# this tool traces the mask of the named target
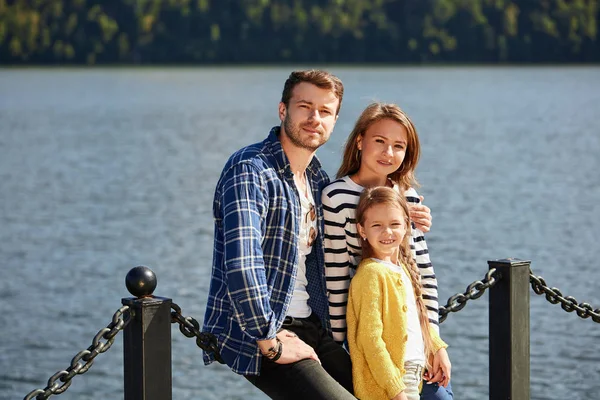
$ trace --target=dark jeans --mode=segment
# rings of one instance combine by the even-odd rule
[[[421,400],[452,400],[454,397],[451,385],[451,383],[449,383],[447,388],[440,386],[436,383],[432,384],[427,384],[424,380],[423,385],[420,397]]]
[[[272,399],[308,399],[339,400],[356,399],[352,394],[352,371],[350,358],[348,352],[330,338],[322,327],[318,317],[313,313],[310,317],[302,319],[286,317],[282,328],[295,333],[302,340],[314,349],[321,363],[311,359],[306,359],[290,364],[277,364],[263,357],[260,376],[245,376],[249,381]]]

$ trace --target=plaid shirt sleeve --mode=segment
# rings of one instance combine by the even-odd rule
[[[267,285],[263,252],[261,245],[263,238],[263,229],[262,221],[265,221],[269,203],[268,194],[264,180],[260,173],[248,163],[239,163],[230,169],[221,183],[220,208],[224,244],[223,265],[227,279],[227,290],[233,310],[233,314],[243,331],[255,340],[273,339],[276,334],[276,319],[269,303],[270,296]]]

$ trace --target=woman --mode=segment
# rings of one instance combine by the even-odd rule
[[[411,237],[411,250],[420,272],[423,285],[423,297],[430,323],[435,330],[439,332],[438,321],[437,282],[429,257],[428,249],[423,233],[428,232],[431,225],[430,209],[421,204],[422,199],[414,188],[418,183],[414,174],[420,155],[420,145],[417,132],[410,118],[395,104],[372,103],[362,112],[347,140],[341,165],[337,173],[337,178],[324,189],[322,199],[325,222],[325,259],[331,321],[334,339],[342,344],[346,337],[346,307],[350,282],[361,259],[361,248],[356,226],[355,211],[361,193],[366,187],[389,186],[404,194],[411,206],[410,215],[412,224]],[[451,389],[429,383],[424,386],[422,400],[447,400],[453,397]],[[442,377],[425,375],[426,380],[437,382]]]

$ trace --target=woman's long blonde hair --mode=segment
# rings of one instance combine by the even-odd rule
[[[415,126],[403,110],[397,104],[372,103],[363,111],[356,122],[354,127],[347,139],[341,165],[337,172],[337,179],[358,172],[361,163],[357,140],[359,136],[363,136],[372,124],[384,119],[389,119],[398,122],[406,128],[408,141],[405,158],[400,167],[393,173],[389,175],[389,178],[396,183],[404,190],[410,187],[418,187],[419,185],[414,173],[420,157],[420,144],[418,135]]]
[[[367,211],[374,206],[381,204],[401,209],[404,213],[404,220],[407,231],[399,247],[398,261],[406,266],[409,273],[414,291],[417,308],[424,344],[427,367],[431,370],[430,360],[433,355],[434,343],[430,333],[429,320],[423,299],[422,290],[421,276],[415,261],[412,256],[410,246],[411,228],[408,206],[405,198],[392,188],[386,187],[366,188],[361,194],[356,211],[356,222],[364,226]],[[361,239],[362,253],[362,258],[366,259],[373,256],[373,250],[368,241]]]

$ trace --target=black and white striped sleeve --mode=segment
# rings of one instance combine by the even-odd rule
[[[351,260],[346,241],[347,207],[335,193],[331,185],[323,191],[322,200],[325,224],[324,239],[324,250],[326,279],[329,302],[329,310],[333,337],[336,342],[341,343],[346,339],[346,311],[350,281],[350,274]]]
[[[413,252],[413,256],[416,262],[420,272],[423,286],[423,300],[428,312],[429,321],[436,331],[439,332],[439,315],[438,292],[438,287],[437,280],[433,266],[430,259],[429,250],[423,232],[415,228],[413,223],[412,232],[412,241],[411,245]],[[420,203],[420,199],[418,194],[414,188],[411,188],[405,192],[406,199],[410,203]]]

